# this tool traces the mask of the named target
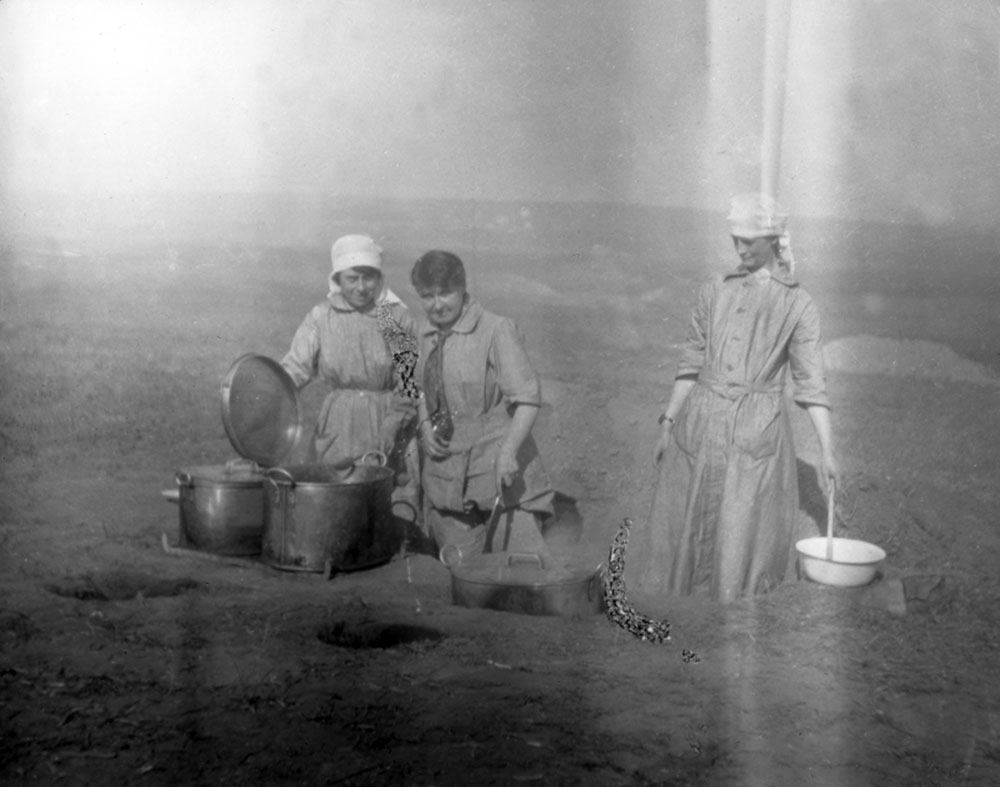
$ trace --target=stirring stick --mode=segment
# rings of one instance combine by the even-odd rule
[[[410,561],[410,555],[407,553],[404,557],[406,567],[407,581],[415,602],[415,610],[416,614],[421,614],[422,610],[419,598],[413,585]]]
[[[834,494],[835,492],[833,484],[830,484],[827,511],[827,532],[826,561],[833,561],[833,534],[834,512]]]

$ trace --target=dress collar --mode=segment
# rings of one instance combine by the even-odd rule
[[[762,279],[771,279],[791,289],[800,285],[793,275],[788,272],[783,268],[775,266],[775,269],[770,271],[764,268],[752,273],[751,273],[741,266],[736,269],[724,275],[724,280],[728,280],[732,278],[747,277]]]
[[[327,299],[332,308],[339,312],[356,312],[363,316],[375,317],[376,311],[374,307],[366,312],[361,312],[356,309],[349,303],[346,300],[341,292],[328,293]]]

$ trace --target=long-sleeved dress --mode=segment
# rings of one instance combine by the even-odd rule
[[[699,292],[678,370],[678,377],[697,375],[697,382],[677,415],[663,460],[648,523],[633,530],[626,580],[628,588],[651,594],[689,594],[706,589],[713,598],[726,602],[771,588],[784,578],[793,537],[798,503],[797,468],[785,395],[786,368],[791,370],[792,396],[797,404],[829,406],[825,385],[818,312],[810,296],[788,274],[761,269],[751,275],[741,269],[706,283]]]
[[[422,490],[426,503],[436,512],[445,516],[473,511],[489,512],[497,494],[495,465],[500,446],[510,426],[512,406],[519,404],[541,405],[540,383],[531,365],[515,323],[485,310],[475,298],[469,296],[463,312],[443,342],[443,386],[454,426],[447,459],[424,458],[422,472]],[[530,433],[519,448],[518,461],[521,472],[504,496],[505,506],[543,514],[552,514],[553,490],[534,441]],[[421,332],[417,379],[423,379],[426,361],[443,335],[429,323]]]
[[[392,355],[379,328],[375,309],[362,313],[350,306],[340,293],[334,293],[310,311],[295,333],[290,348],[281,363],[300,389],[316,377],[331,388],[321,407],[313,440],[313,454],[316,461],[335,463],[339,460],[357,459],[365,453],[378,448],[380,433],[393,430],[405,417],[400,411],[400,393],[394,375]],[[388,304],[390,314],[403,330],[416,336],[415,324],[405,305],[396,302]]]

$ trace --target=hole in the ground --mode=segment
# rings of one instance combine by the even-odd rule
[[[410,644],[426,642],[436,642],[446,637],[444,633],[431,628],[405,624],[355,623],[336,621],[321,628],[317,635],[320,640],[330,645],[355,649],[386,649]]]
[[[47,584],[45,588],[56,595],[84,600],[115,601],[178,595],[188,590],[198,587],[198,583],[189,578],[173,579],[164,579],[130,571],[111,570],[106,572],[89,574]]]

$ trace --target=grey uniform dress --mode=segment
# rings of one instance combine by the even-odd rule
[[[767,589],[784,579],[798,508],[797,468],[785,393],[786,370],[790,370],[792,398],[799,404],[829,406],[825,385],[818,312],[810,296],[786,272],[761,269],[751,274],[741,269],[706,283],[698,295],[677,376],[697,375],[697,382],[677,415],[663,460],[648,522],[634,529],[625,579],[630,589],[652,594],[690,594],[701,590],[724,602]]]
[[[327,463],[357,458],[378,447],[379,432],[393,431],[393,421],[403,421],[395,403],[400,394],[394,379],[393,358],[377,322],[376,311],[359,312],[347,303],[342,294],[334,293],[311,310],[295,333],[290,348],[281,363],[300,389],[316,377],[330,388],[318,416],[313,442],[313,459]],[[389,303],[390,313],[403,330],[415,335],[415,323],[403,303]]]

